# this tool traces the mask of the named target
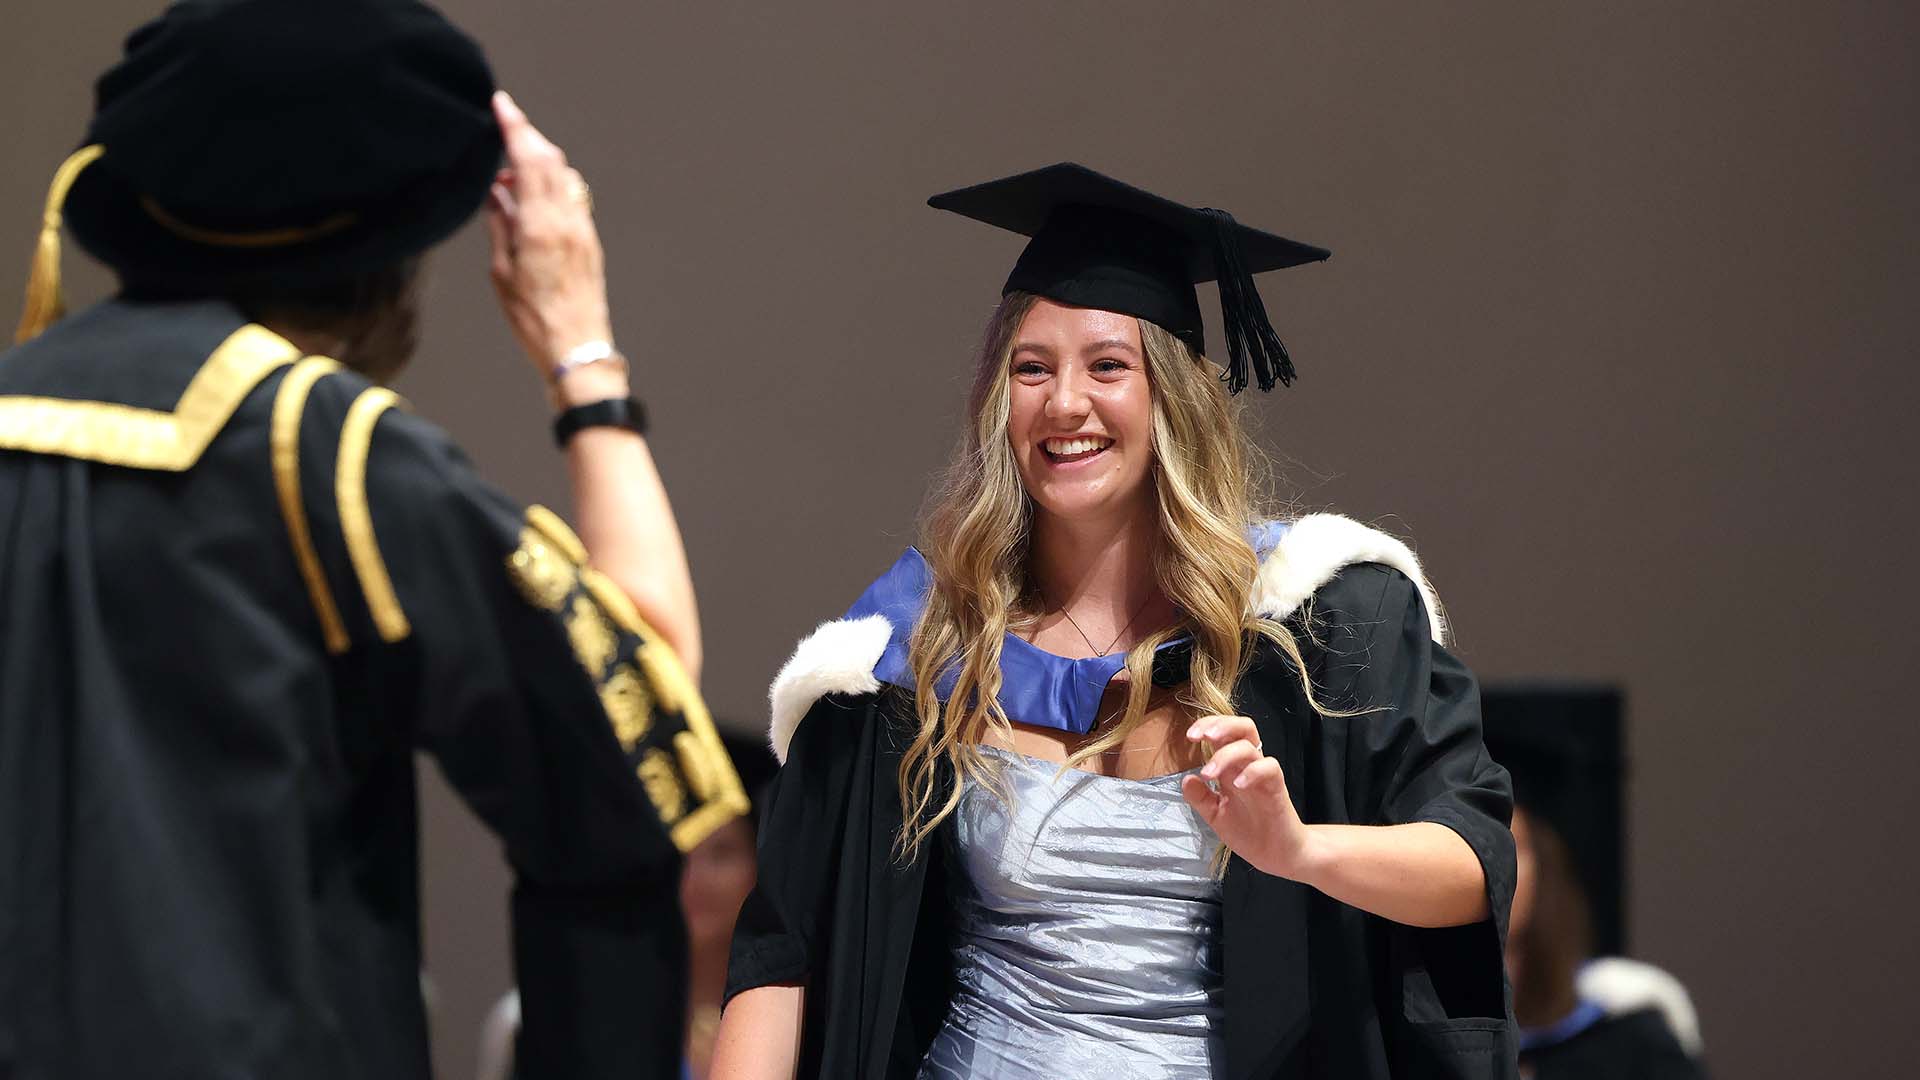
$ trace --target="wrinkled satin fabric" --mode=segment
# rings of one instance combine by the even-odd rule
[[[920,1080],[996,1080],[1020,1077],[1097,1077],[1101,1080],[1206,1079],[1224,1074],[1217,1031],[1221,1010],[1218,938],[1220,886],[1212,871],[1217,839],[1179,795],[1180,774],[1138,782],[1060,769],[1054,764],[986,746],[991,763],[998,763],[1011,804],[981,785],[968,783],[946,836],[953,868],[953,944],[957,984],[951,1011],[922,1065]]]

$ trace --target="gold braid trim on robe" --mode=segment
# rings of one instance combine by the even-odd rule
[[[264,327],[251,324],[240,327],[209,355],[170,412],[106,402],[31,396],[0,396],[0,448],[55,455],[132,468],[179,472],[191,469],[250,392],[275,371],[300,359],[299,349]]]

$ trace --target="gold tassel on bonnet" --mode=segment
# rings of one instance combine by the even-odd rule
[[[61,281],[61,246],[62,210],[68,193],[80,173],[104,154],[104,147],[96,144],[85,147],[68,157],[57,170],[50,186],[43,215],[43,222],[27,283],[24,310],[15,338],[16,342],[25,342],[35,337],[64,315],[65,307]]]

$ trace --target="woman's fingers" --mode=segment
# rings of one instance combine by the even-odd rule
[[[1304,845],[1305,828],[1293,806],[1281,762],[1263,751],[1258,728],[1250,718],[1239,716],[1206,716],[1192,723],[1187,733],[1190,740],[1208,745],[1212,755],[1203,769],[1182,779],[1182,796],[1230,850],[1263,872],[1288,876]]]
[[[1234,783],[1242,770],[1264,757],[1257,727],[1250,718],[1239,716],[1216,716],[1204,717],[1192,724],[1187,733],[1190,740],[1206,744],[1211,752],[1210,760],[1201,773],[1202,778],[1224,788]]]
[[[503,211],[507,219],[510,227],[518,217],[519,207],[518,200],[510,182],[496,182],[491,186],[489,194],[493,204]]]
[[[570,208],[585,222],[591,222],[593,208],[589,186],[580,172],[576,168],[568,167],[561,172],[561,197],[566,200]]]
[[[512,274],[513,233],[512,212],[507,202],[512,196],[501,185],[495,184],[485,216],[490,242],[489,271],[497,286],[503,286],[510,281]]]
[[[1202,818],[1211,827],[1217,828],[1218,819],[1225,802],[1225,796],[1213,790],[1209,784],[1198,776],[1190,774],[1181,780],[1181,792],[1184,799]]]
[[[578,171],[569,166],[564,152],[539,132],[509,95],[497,93],[494,104],[506,145],[508,165],[497,174],[495,188],[505,188],[506,197],[495,196],[507,209],[517,245],[528,240],[568,247],[593,248],[598,242],[593,230],[587,183]]]
[[[1203,717],[1192,724],[1187,732],[1189,740],[1206,743],[1215,751],[1232,742],[1244,740],[1259,746],[1260,740],[1257,727],[1249,717],[1239,716],[1215,715]]]
[[[1238,740],[1228,744],[1216,751],[1200,772],[1201,779],[1216,783],[1221,788],[1229,788],[1244,769],[1262,758],[1260,750],[1250,741]]]
[[[565,352],[585,342],[611,339],[602,252],[592,217],[586,184],[577,171],[567,165],[565,154],[536,128],[510,96],[500,92],[492,102],[506,147],[507,167],[500,171],[490,192],[488,227],[494,245],[490,270],[515,333],[544,376]]]
[[[1259,795],[1284,794],[1286,789],[1283,770],[1275,758],[1262,756],[1241,769],[1231,783],[1235,790]]]
[[[509,168],[513,171],[518,194],[524,199],[549,196],[557,193],[561,180],[559,175],[566,165],[565,154],[538,130],[509,95],[502,91],[496,93],[493,100],[494,110],[502,131]]]

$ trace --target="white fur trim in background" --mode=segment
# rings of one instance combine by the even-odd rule
[[[516,1042],[521,1026],[521,1003],[517,988],[508,991],[491,1009],[483,1023],[481,1036],[477,1080],[513,1080]]]
[[[880,684],[871,672],[892,638],[892,626],[884,615],[876,614],[859,619],[836,619],[823,624],[800,643],[769,688],[770,713],[769,742],[778,760],[784,764],[793,734],[809,709],[823,696],[833,693],[861,694],[878,690]]]
[[[1684,1051],[1691,1057],[1699,1057],[1703,1050],[1703,1041],[1696,1012],[1689,994],[1676,977],[1655,965],[1623,957],[1603,957],[1583,965],[1575,981],[1578,997],[1598,1003],[1611,1017],[1651,1008],[1658,1008]]]
[[[1292,615],[1311,595],[1350,564],[1381,563],[1406,575],[1417,587],[1427,611],[1434,641],[1444,645],[1448,639],[1446,621],[1437,597],[1426,578],[1416,556],[1404,542],[1372,527],[1337,514],[1312,514],[1295,521],[1260,567],[1250,605],[1256,613],[1280,620]]]

